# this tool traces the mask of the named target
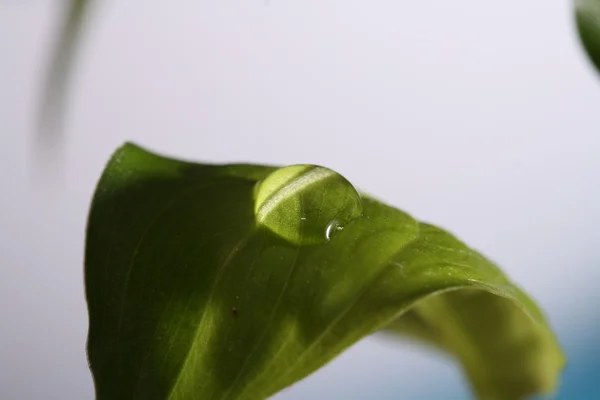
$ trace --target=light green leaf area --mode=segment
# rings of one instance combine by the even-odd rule
[[[555,390],[564,359],[554,336],[538,307],[491,262],[443,230],[417,221],[407,214],[357,192],[345,178],[327,168],[305,165],[282,168],[248,165],[206,165],[184,162],[155,155],[128,143],[116,151],[100,179],[89,216],[85,260],[85,281],[90,320],[88,354],[98,400],[133,399],[264,399],[311,374],[360,339],[387,326],[389,332],[418,337],[451,354],[461,362],[480,399],[518,399]]]
[[[600,70],[600,0],[574,0],[575,4],[575,14],[580,38],[591,60],[599,72]]]

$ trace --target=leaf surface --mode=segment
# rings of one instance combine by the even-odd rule
[[[98,184],[89,216],[85,258],[85,281],[90,320],[88,354],[98,399],[259,399],[271,396],[315,371],[361,338],[380,330],[418,337],[454,355],[462,363],[479,397],[489,399],[517,399],[554,390],[564,359],[555,338],[539,308],[491,262],[443,230],[417,221],[407,214],[364,195],[360,196],[347,180],[329,169],[312,166],[272,167],[249,165],[204,165],[180,161],[156,155],[128,143],[115,152]]]
[[[582,43],[585,48],[590,59],[598,71],[600,71],[600,0],[575,0],[575,13],[578,31]]]

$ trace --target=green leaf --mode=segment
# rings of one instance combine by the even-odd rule
[[[480,398],[517,399],[554,390],[564,361],[560,349],[539,308],[491,262],[443,230],[414,220],[411,216],[364,195],[359,195],[347,180],[327,168],[311,166],[271,167],[248,165],[206,165],[184,162],[155,155],[128,143],[115,152],[98,184],[89,217],[85,259],[85,280],[90,319],[88,354],[98,399],[259,399],[268,397],[317,370],[356,341],[389,325],[388,332],[414,335],[456,356],[463,364]]]
[[[546,324],[531,325],[530,316],[515,307],[515,304],[500,296],[495,296],[485,291],[461,290],[441,294],[421,301],[401,317],[386,328],[389,332],[405,334],[441,348],[459,359],[476,392],[482,399],[518,399],[538,393],[550,393],[555,386],[557,373],[564,364],[562,353],[556,348],[555,338],[548,334]],[[527,298],[521,296],[521,301],[528,302]],[[536,307],[532,304],[528,307]]]
[[[575,0],[575,14],[580,38],[591,60],[597,69],[600,71],[600,0]]]
[[[41,104],[39,112],[39,125],[38,136],[45,141],[54,141],[59,140],[62,133],[62,122],[67,90],[77,48],[82,35],[83,28],[92,0],[69,0],[65,8],[63,24],[58,34],[58,40],[50,62],[43,92],[41,98]]]

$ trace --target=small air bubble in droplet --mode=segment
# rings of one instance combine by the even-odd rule
[[[337,220],[333,220],[333,221],[329,223],[325,230],[325,237],[326,241],[330,241],[333,236],[336,233],[344,229],[342,225],[341,226]]]

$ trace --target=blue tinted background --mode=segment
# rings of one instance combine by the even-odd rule
[[[64,151],[43,180],[31,181],[33,116],[48,53],[54,41],[61,0],[0,0],[0,399],[93,399],[93,388],[84,353],[87,323],[82,274],[85,220],[94,185],[110,153],[126,139],[168,154],[206,162],[319,163],[341,172],[357,186],[418,217],[445,227],[496,261],[542,305],[570,357],[558,399],[600,399],[600,318],[599,307],[600,253],[597,242],[600,219],[600,79],[583,56],[575,32],[569,0],[450,1],[344,0],[153,0],[97,2],[73,80]],[[448,359],[413,344],[375,337],[362,341],[320,371],[280,394],[279,399],[467,399],[471,397],[458,367]]]

